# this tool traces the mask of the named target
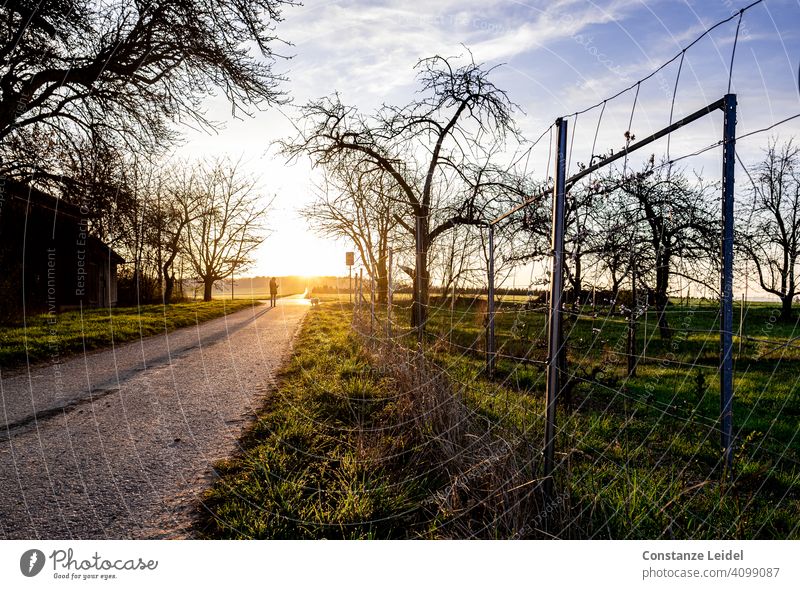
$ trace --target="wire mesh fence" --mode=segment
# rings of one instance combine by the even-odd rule
[[[797,325],[781,321],[772,306],[734,298],[734,284],[747,286],[752,277],[733,256],[739,245],[739,218],[735,217],[734,201],[759,188],[736,149],[738,143],[792,123],[800,112],[756,130],[737,117],[737,95],[731,92],[740,27],[755,2],[709,28],[663,65],[614,95],[556,121],[514,158],[527,178],[531,161],[545,171],[509,199],[499,199],[448,228],[453,236],[449,245],[432,244],[421,220],[388,249],[388,292],[378,297],[378,270],[369,264],[356,289],[352,325],[370,348],[417,375],[414,386],[442,403],[441,389],[459,398],[459,416],[480,415],[487,428],[500,427],[516,448],[524,445],[524,480],[506,471],[495,492],[515,491],[512,503],[538,509],[534,523],[516,514],[503,533],[515,538],[533,535],[572,537],[577,526],[594,536],[635,537],[645,529],[666,537],[693,537],[713,528],[715,534],[732,534],[740,515],[752,504],[782,496],[796,506],[800,457],[797,435]],[[691,52],[710,32],[727,25],[735,28],[721,96],[704,106],[678,92]],[[637,140],[637,105],[654,81],[674,67],[664,125]],[[607,116],[623,119],[624,145],[605,150],[599,137]],[[688,179],[682,165],[713,155],[717,167],[712,180]],[[713,118],[712,135],[692,146],[680,132],[696,124],[701,138]],[[799,523],[785,521],[779,535],[795,533]],[[458,454],[458,444],[450,440],[450,455]],[[619,103],[632,99],[626,113]],[[591,112],[597,122],[584,123]]]

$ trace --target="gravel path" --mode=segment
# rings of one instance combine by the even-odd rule
[[[193,512],[200,492],[212,482],[211,464],[235,452],[237,440],[274,382],[274,373],[287,358],[294,335],[309,305],[301,297],[281,298],[276,309],[264,304],[195,326],[73,358],[52,366],[43,366],[1,375],[0,387],[0,539],[173,538],[190,537]]]

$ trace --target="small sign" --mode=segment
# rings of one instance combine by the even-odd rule
[[[355,265],[354,264],[354,252],[346,252],[346,265],[351,266]]]

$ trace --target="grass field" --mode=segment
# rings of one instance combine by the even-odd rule
[[[556,535],[563,537],[636,537],[719,538],[800,537],[800,419],[800,349],[797,324],[780,324],[776,305],[750,304],[744,317],[743,338],[735,338],[734,421],[738,438],[733,484],[723,482],[718,425],[719,399],[717,308],[694,300],[687,306],[670,305],[668,314],[672,332],[671,340],[660,340],[652,313],[640,320],[637,349],[644,354],[634,377],[627,379],[626,319],[606,308],[567,317],[565,329],[572,399],[560,412],[557,446],[559,463],[558,487],[569,490],[569,510]],[[465,384],[473,405],[491,419],[523,429],[543,430],[544,369],[534,362],[546,359],[544,313],[527,311],[522,305],[508,304],[500,307],[496,325],[500,356],[495,380],[485,380],[483,301],[458,306],[456,312],[433,312],[429,348],[453,378]],[[741,309],[736,308],[734,329],[738,334]]]
[[[639,331],[639,350],[647,349],[634,378],[626,378],[626,360],[616,343],[625,338],[626,322],[619,314],[573,315],[567,319],[568,363],[572,377],[571,403],[562,402],[558,417],[556,496],[552,504],[530,508],[529,521],[540,523],[542,508],[553,515],[548,533],[563,538],[800,538],[800,390],[798,386],[800,346],[795,345],[796,326],[778,323],[775,306],[754,303],[748,307],[742,341],[735,339],[736,363],[734,420],[737,437],[733,480],[723,477],[719,444],[716,308],[693,300],[687,307],[670,306],[671,340],[661,341],[649,315],[646,336],[643,316]],[[459,513],[431,507],[431,497],[440,497],[454,486],[454,480],[471,481],[455,468],[435,469],[426,454],[407,444],[396,461],[384,457],[399,435],[396,430],[372,427],[373,436],[356,435],[367,424],[382,424],[398,391],[379,360],[364,351],[369,340],[350,331],[351,308],[338,297],[312,313],[303,331],[297,353],[262,418],[247,438],[245,454],[221,467],[222,478],[208,498],[207,535],[217,537],[545,537],[536,525],[518,535],[499,530],[496,511],[482,512],[474,506]],[[514,441],[525,440],[533,457],[540,451],[543,428],[544,371],[536,362],[545,358],[544,315],[508,302],[496,316],[500,356],[495,379],[486,379],[483,348],[484,301],[462,300],[451,315],[449,305],[431,314],[426,344],[426,355],[444,370],[469,410],[467,418]],[[447,524],[467,512],[487,524],[480,534]],[[407,324],[408,309],[395,309],[399,329]],[[493,483],[500,493],[509,490],[500,476]],[[536,473],[528,480],[531,495],[536,493]]]
[[[191,302],[168,305],[152,305],[72,311],[53,315],[44,314],[28,317],[24,324],[0,326],[0,368],[6,368],[43,361],[53,361],[68,355],[154,335],[205,321],[258,304],[252,300],[216,300],[209,302]]]

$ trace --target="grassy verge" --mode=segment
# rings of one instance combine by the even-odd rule
[[[719,451],[716,309],[706,305],[671,306],[672,339],[661,341],[652,323],[639,329],[639,349],[648,349],[631,379],[616,342],[625,341],[626,323],[615,311],[571,317],[567,324],[571,403],[562,398],[558,418],[556,494],[547,504],[541,499],[538,456],[543,433],[544,373],[540,365],[517,359],[544,359],[544,316],[512,303],[501,308],[496,327],[501,355],[494,379],[487,378],[484,367],[481,301],[466,301],[431,313],[425,358],[384,350],[350,330],[351,307],[333,300],[310,312],[281,386],[245,440],[243,454],[218,466],[221,477],[205,498],[202,532],[212,538],[505,538],[528,537],[593,538],[800,538],[800,450],[798,370],[800,350],[793,342],[796,326],[776,324],[771,306],[754,304],[748,311],[740,347],[736,340],[735,421],[737,440],[733,480],[724,478]],[[408,323],[408,309],[395,308],[398,330]],[[791,344],[779,348],[758,338]]]
[[[43,314],[29,317],[24,325],[12,325],[0,327],[0,367],[7,368],[40,361],[46,361],[87,350],[91,350],[166,332],[178,328],[193,325],[249,307],[255,303],[251,300],[239,300],[233,301],[215,300],[210,302],[191,302],[168,305],[148,305],[137,307],[94,309],[67,312],[55,315]]]
[[[397,538],[414,533],[421,518],[424,481],[403,480],[403,459],[385,459],[386,452],[401,456],[410,439],[383,437],[393,450],[377,448],[365,432],[384,428],[390,431],[397,414],[386,379],[371,369],[370,361],[350,330],[348,321],[349,313],[327,304],[310,312],[296,342],[293,358],[279,376],[281,385],[243,441],[243,451],[237,458],[217,464],[220,479],[204,499],[202,534],[215,538]]]
[[[500,436],[485,419],[476,420],[443,375],[424,363],[424,359],[395,350],[370,347],[350,328],[351,308],[337,303],[325,303],[309,312],[289,364],[282,372],[279,386],[243,440],[240,455],[216,465],[220,477],[204,498],[199,527],[202,537],[235,539],[248,538],[432,538],[509,536],[525,524],[535,495],[529,485],[533,461],[526,453],[528,442]]]

